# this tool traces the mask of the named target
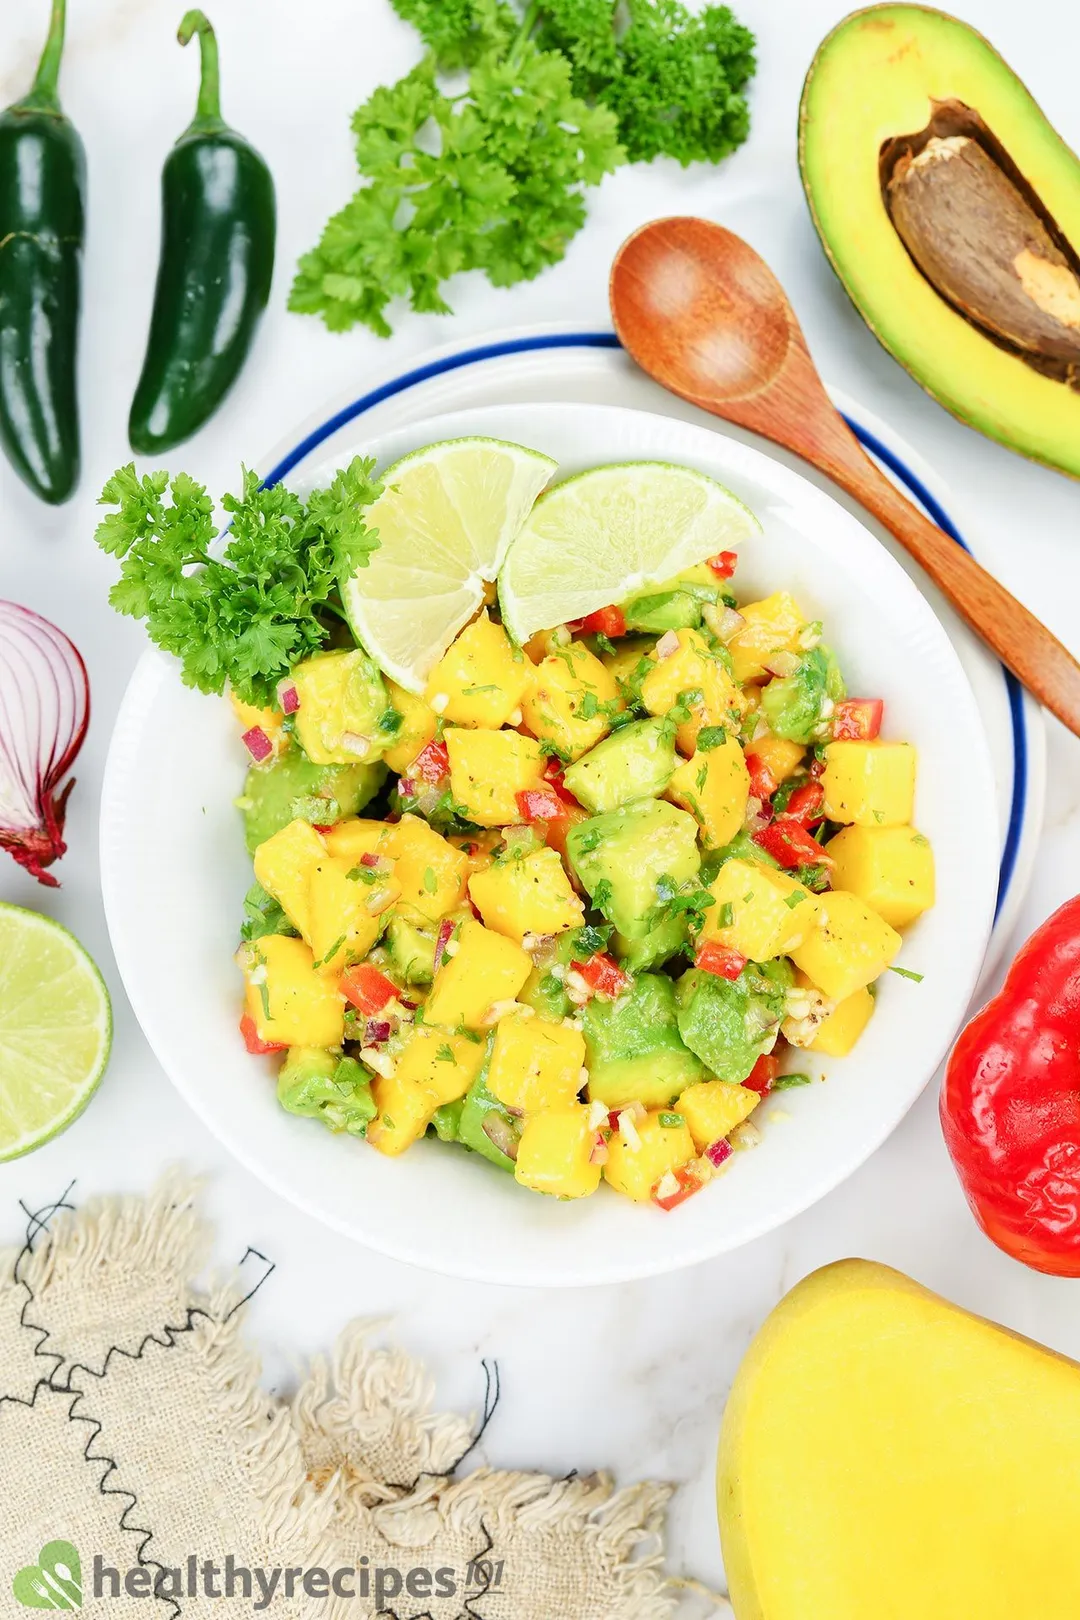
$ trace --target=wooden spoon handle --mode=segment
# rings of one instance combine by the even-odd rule
[[[1030,692],[1074,734],[1080,736],[1080,665],[1066,647],[1013,595],[899,491],[852,439],[851,448],[830,445],[828,452],[815,458],[823,469],[877,518],[918,562],[980,638],[984,640]]]

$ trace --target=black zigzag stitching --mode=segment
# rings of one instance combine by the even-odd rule
[[[32,1352],[33,1356],[52,1361],[53,1365],[49,1372],[37,1380],[29,1399],[13,1394],[0,1394],[0,1405],[7,1404],[20,1405],[33,1408],[41,1388],[51,1389],[53,1378],[65,1359],[62,1354],[44,1349],[51,1332],[41,1324],[30,1320],[29,1313],[35,1302],[32,1290],[22,1275],[23,1266],[32,1254],[34,1242],[40,1232],[47,1229],[49,1223],[61,1208],[71,1210],[74,1206],[66,1201],[75,1184],[73,1180],[57,1200],[32,1213],[20,1199],[20,1206],[27,1217],[27,1228],[24,1243],[16,1258],[12,1273],[12,1282],[24,1291],[26,1297],[19,1313],[19,1326],[39,1335]]]

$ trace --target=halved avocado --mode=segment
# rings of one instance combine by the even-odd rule
[[[962,421],[1028,457],[1080,477],[1080,161],[1057,134],[1025,87],[981,34],[951,16],[917,5],[885,4],[851,14],[823,40],[806,78],[800,112],[800,165],[814,223],[838,277],[876,337],[925,389]]]

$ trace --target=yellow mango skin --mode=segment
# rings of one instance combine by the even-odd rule
[[[899,951],[902,937],[856,895],[834,890],[823,897],[819,907],[819,924],[803,941],[788,952],[793,962],[828,999],[839,1003],[871,983],[888,967]]]
[[[845,1260],[817,1272],[795,1287],[766,1320],[743,1359],[724,1413],[717,1478],[721,1544],[732,1603],[739,1620],[1061,1620],[1080,1613],[1080,1552],[1076,1504],[1080,1475],[1080,1365],[947,1303],[898,1272],[863,1260]]]
[[[545,759],[538,742],[513,731],[495,731],[448,728],[444,737],[450,761],[451,788],[455,801],[464,806],[468,819],[483,827],[505,826],[520,822],[521,817],[516,798],[517,793],[542,786]]]
[[[641,683],[641,697],[649,713],[655,716],[666,716],[675,705],[681,693],[691,690],[700,690],[703,699],[691,706],[691,718],[681,723],[676,731],[676,742],[681,753],[688,756],[694,754],[698,734],[705,726],[737,727],[743,704],[739,690],[725,668],[712,654],[703,636],[693,628],[676,631],[679,646],[677,651],[656,663]]]
[[[515,1180],[534,1191],[565,1199],[575,1199],[593,1194],[600,1187],[601,1167],[589,1162],[597,1133],[588,1124],[589,1109],[577,1102],[564,1107],[553,1108],[537,1114],[527,1121],[520,1141],[515,1168]]]
[[[674,1108],[685,1120],[698,1153],[720,1140],[727,1137],[733,1129],[749,1116],[761,1101],[760,1095],[746,1087],[717,1080],[697,1082],[683,1091]]]
[[[875,741],[842,741],[830,743],[826,750],[826,767],[821,779],[825,797],[825,817],[836,822],[889,827],[909,824],[913,819],[917,754],[912,744]]]
[[[313,953],[304,941],[291,937],[270,935],[260,939],[247,948],[245,1006],[262,1041],[273,1044],[327,1048],[341,1045],[344,1037],[344,1002],[333,980],[315,971]],[[261,984],[252,982],[252,972],[265,969],[265,979]]]
[[[392,706],[402,715],[403,722],[390,745],[385,748],[383,757],[390,770],[404,775],[415,758],[435,737],[438,717],[423,699],[388,680],[387,684]]]
[[[815,931],[821,906],[819,898],[785,872],[739,859],[726,860],[709,889],[716,903],[707,909],[700,937],[702,943],[715,940],[753,961],[766,961],[791,952]],[[732,922],[722,927],[718,920],[726,905],[731,906]]]
[[[462,1025],[475,1029],[481,1028],[493,1003],[515,998],[533,969],[531,958],[515,943],[470,918],[463,922],[434,978],[432,990],[425,1008],[425,1021],[451,1027]]]
[[[518,859],[507,859],[473,875],[468,882],[469,894],[486,926],[520,943],[526,934],[555,934],[580,925],[584,914],[584,905],[575,893],[557,851],[545,847]]]
[[[844,828],[829,844],[829,854],[834,862],[832,878],[836,887],[857,894],[894,928],[902,929],[935,904],[935,869],[933,853],[929,840],[912,827],[872,827],[852,825]]]
[[[612,1188],[636,1202],[649,1203],[654,1186],[664,1174],[688,1163],[695,1155],[694,1142],[686,1122],[678,1125],[660,1125],[660,1115],[674,1110],[651,1110],[645,1119],[634,1124],[641,1142],[639,1146],[631,1147],[620,1130],[613,1133],[608,1145],[608,1159],[603,1168],[604,1178]]]
[[[426,703],[449,723],[470,728],[498,728],[508,722],[520,706],[529,681],[530,665],[521,652],[516,656],[504,629],[490,619],[486,611],[462,631],[430,674],[425,692]]]
[[[597,712],[583,719],[580,712],[587,697],[591,694],[597,705],[616,703],[619,696],[615,678],[599,659],[580,643],[572,643],[545,657],[533,671],[522,707],[525,725],[536,738],[552,742],[573,761],[582,756],[610,732],[610,722],[606,715]]]
[[[789,593],[781,591],[761,600],[742,606],[739,610],[745,622],[727,644],[732,657],[735,679],[741,684],[758,679],[766,673],[766,664],[778,651],[795,652],[798,647],[798,638],[807,621],[799,605]]]
[[[875,1000],[868,988],[862,988],[842,1000],[831,1014],[820,1024],[808,1049],[828,1056],[843,1057],[849,1054],[866,1028],[875,1009]]]
[[[719,848],[731,841],[743,826],[750,789],[750,778],[743,751],[735,737],[729,734],[720,746],[693,755],[678,766],[670,779],[664,797],[694,814],[700,825],[703,845],[707,848]]]
[[[488,1088],[494,1096],[508,1107],[530,1115],[547,1108],[565,1107],[575,1102],[582,1085],[581,1073],[586,1051],[584,1037],[580,1031],[543,1018],[514,1016],[501,1019],[496,1031],[487,1081]]]
[[[410,905],[430,921],[438,921],[461,903],[465,896],[468,858],[419,817],[404,814],[398,823],[388,827],[379,851],[395,861],[393,876],[401,888],[400,903]]]

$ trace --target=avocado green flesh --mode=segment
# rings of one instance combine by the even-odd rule
[[[819,48],[804,85],[800,117],[800,161],[804,186],[819,236],[844,287],[877,338],[928,392],[962,421],[1024,455],[1080,477],[1080,392],[1035,370],[1017,354],[999,346],[948,304],[919,272],[892,225],[882,199],[878,160],[884,142],[926,128],[934,102],[958,101],[975,110],[1007,153],[1075,252],[1080,252],[1080,162],[1057,134],[1023,84],[981,35],[953,17],[915,5],[884,5],[857,12],[838,25]]]
[[[386,774],[385,765],[368,763],[347,766],[314,764],[295,746],[267,765],[253,766],[247,773],[241,803],[244,809],[246,843],[249,854],[297,817],[322,826],[358,814],[380,788]]]
[[[593,813],[610,811],[630,802],[660,794],[666,786],[677,765],[672,731],[661,718],[633,722],[620,728],[599,743],[566,770],[564,778],[566,789]]]
[[[701,865],[694,817],[663,800],[645,800],[583,821],[571,830],[566,844],[571,864],[595,903],[599,893],[606,900],[602,909],[621,935],[633,940],[645,937],[655,923],[650,914],[657,903],[657,882],[662,878],[672,879],[677,887],[695,877]]]
[[[671,980],[659,974],[641,973],[628,991],[614,1002],[593,998],[583,1012],[583,1031],[586,1043],[590,1096],[616,1109],[638,1099],[648,1107],[661,1107],[671,1102],[689,1085],[703,1078],[703,1066],[683,1042],[678,1031],[675,990]]]

